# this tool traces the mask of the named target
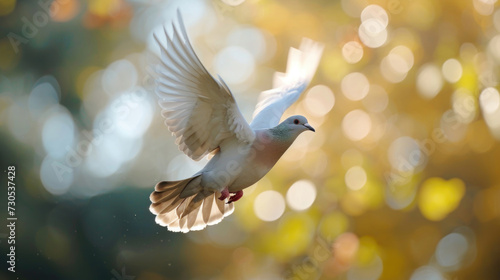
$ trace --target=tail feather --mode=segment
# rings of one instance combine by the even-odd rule
[[[179,196],[179,195],[187,185],[193,178],[189,178],[189,179],[177,181],[163,181],[158,183],[155,187],[155,191],[150,195],[150,199],[153,203],[151,206],[156,209],[156,206],[162,203],[170,200],[175,197]],[[160,211],[156,212],[160,214]]]
[[[186,198],[196,194],[202,191],[201,180],[201,176],[197,176],[183,189],[180,195],[181,198]]]
[[[226,204],[225,201],[220,200],[215,197],[214,196],[214,201],[212,204],[211,213],[207,224],[210,225],[216,224],[220,222],[225,216],[227,216],[224,210],[227,205],[229,205],[234,208],[233,203],[229,204]]]
[[[163,207],[165,208],[156,214],[163,214],[176,210],[181,204],[186,199],[182,199],[177,196],[171,200],[167,201],[162,204],[162,208]]]
[[[180,192],[179,190],[174,189],[168,191],[164,193],[154,192],[150,195],[150,200],[155,202],[151,205],[156,209],[158,209],[158,213],[162,212],[160,211],[159,210],[165,207],[170,204],[173,200],[179,196]]]
[[[212,193],[207,191],[206,191],[204,192],[200,192],[194,196],[193,197],[193,198],[189,204],[185,209],[181,216],[181,218],[182,218],[187,215],[192,213],[195,209],[198,209],[201,204],[202,204],[204,199]]]
[[[157,215],[156,222],[162,226],[166,226],[170,231],[185,232],[204,229],[207,225],[212,225],[218,223],[226,216],[230,215],[234,210],[234,204],[227,204],[223,201],[219,200],[220,193],[205,190],[200,186],[201,178],[202,177],[198,176],[178,181],[166,181],[160,182],[155,186],[155,190],[150,196],[151,203],[150,210],[153,214]],[[192,190],[201,190],[196,192]],[[190,194],[186,197],[186,193]],[[194,192],[192,195],[189,192]]]
[[[205,199],[202,207],[203,209],[203,221],[207,224],[209,223],[211,215],[212,207],[214,200],[212,199]]]

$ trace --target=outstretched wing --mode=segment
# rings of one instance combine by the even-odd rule
[[[178,24],[172,23],[174,32],[170,35],[164,30],[166,37],[166,46],[162,44],[155,33],[155,38],[161,49],[161,58],[155,68],[157,74],[156,83],[156,93],[160,98],[159,102],[166,125],[176,138],[176,143],[182,151],[194,160],[198,160],[217,148],[222,141],[232,136],[236,141],[251,142],[255,137],[254,133],[241,114],[229,89],[222,79],[216,80],[209,74],[196,55],[189,41],[187,34],[180,12],[178,10]]]
[[[261,93],[259,100],[253,115],[253,120],[250,125],[253,130],[271,128],[279,124],[282,115],[300,96],[311,80],[315,73],[324,48],[322,44],[306,38],[303,38],[300,49],[290,48],[287,65],[287,69],[286,73],[275,72],[273,84],[273,89],[268,90]]]

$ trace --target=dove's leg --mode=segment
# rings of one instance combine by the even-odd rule
[[[239,191],[234,193],[234,195],[232,195],[229,199],[228,204],[239,200],[243,195],[243,191],[241,190]]]
[[[230,194],[228,189],[227,187],[221,192],[221,196],[217,199],[221,200],[224,200],[230,196]]]

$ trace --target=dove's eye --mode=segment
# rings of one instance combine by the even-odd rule
[[[299,120],[298,119],[294,119],[293,123],[297,125],[298,123],[299,125]]]

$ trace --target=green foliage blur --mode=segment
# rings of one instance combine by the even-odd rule
[[[188,279],[326,279],[370,280],[381,279],[500,279],[500,4],[495,0],[315,0],[208,0],[186,1],[137,0],[1,0],[0,5],[0,116],[1,170],[15,166],[15,177],[1,172],[0,279],[124,279],[147,280]],[[273,72],[285,70],[288,48],[299,46],[302,36],[321,42],[326,46],[316,75],[305,94],[284,115],[304,114],[317,133],[303,133],[264,180],[246,190],[234,213],[220,223],[198,232],[173,233],[156,224],[149,210],[149,195],[157,181],[186,178],[204,165],[192,162],[177,149],[162,120],[147,66],[157,58],[158,48],[151,35],[173,20],[180,5],[194,49],[212,74],[220,73],[232,89],[242,113],[249,121],[260,91],[271,88]],[[7,270],[10,251],[7,203],[7,182],[15,182],[15,273]],[[106,120],[116,129],[107,133]]]

